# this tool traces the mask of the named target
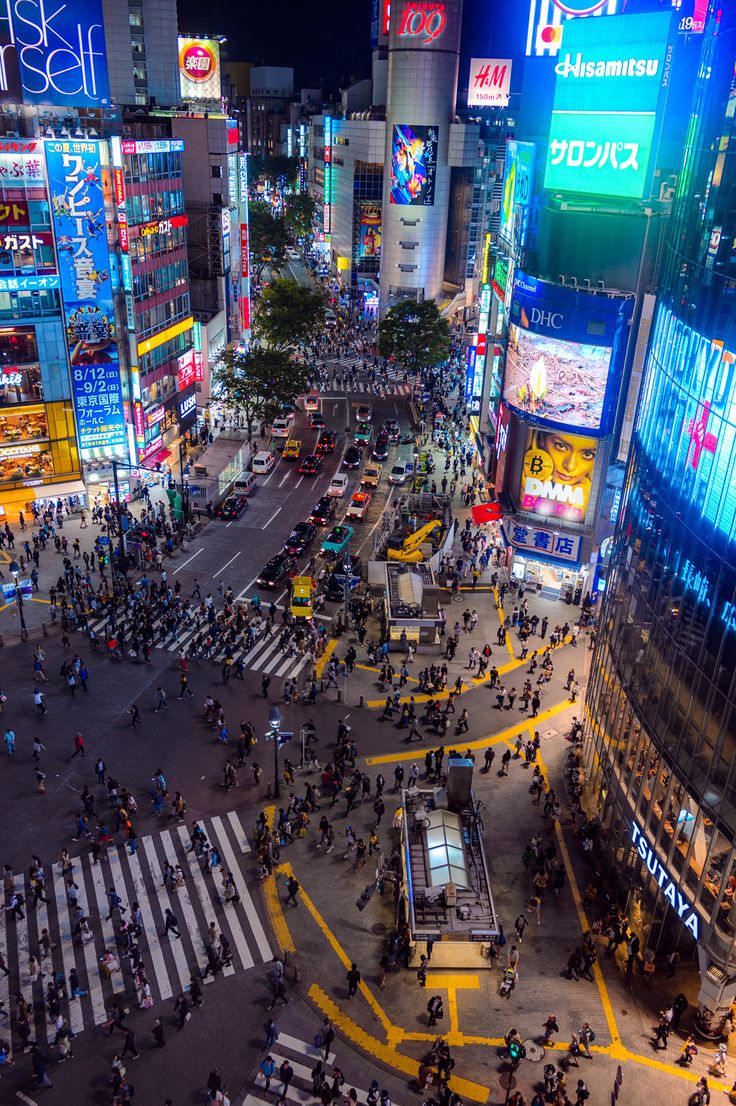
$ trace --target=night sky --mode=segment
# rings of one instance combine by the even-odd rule
[[[180,33],[197,35],[220,34],[227,36],[227,55],[233,60],[251,61],[257,64],[294,66],[296,88],[318,86],[334,91],[356,79],[370,76],[370,34],[371,0],[223,0],[178,0]],[[486,56],[492,8],[500,6],[492,0],[465,0],[463,26],[463,56]]]

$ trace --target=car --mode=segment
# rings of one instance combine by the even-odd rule
[[[372,417],[372,405],[365,401],[358,404],[356,414],[358,422],[370,421]]]
[[[347,475],[343,473],[337,473],[332,479],[329,484],[327,494],[336,498],[342,498],[346,493],[349,483],[349,479]]]
[[[248,502],[246,496],[242,495],[231,495],[222,503],[217,512],[217,517],[224,519],[236,519],[248,508]]]
[[[347,580],[347,575],[344,556],[336,561],[324,584],[324,594],[326,599],[339,602],[345,601],[345,587]],[[354,589],[361,581],[362,564],[360,554],[353,554],[350,559],[350,590]]]
[[[301,441],[294,439],[289,439],[285,444],[282,455],[285,460],[298,460],[299,458],[301,447]]]
[[[299,260],[299,254],[297,250],[292,246],[287,246],[286,251],[287,257],[291,260]]]
[[[349,505],[346,512],[346,518],[353,518],[361,520],[365,517],[372,499],[372,494],[368,492],[358,491],[353,494]]]
[[[312,476],[316,476],[320,474],[323,468],[322,458],[317,455],[308,455],[299,464],[298,472],[303,475]]]
[[[366,421],[361,421],[356,427],[354,434],[355,442],[362,444],[367,444],[371,441],[373,434],[373,429],[370,423]]]
[[[315,585],[312,577],[298,575],[293,578],[290,602],[290,612],[294,617],[311,619],[313,614],[313,600]]]
[[[388,458],[389,452],[389,441],[387,435],[380,433],[377,438],[372,452],[372,456],[375,460],[384,461]]]
[[[315,506],[309,516],[309,522],[320,525],[326,525],[336,512],[336,501],[333,497],[323,496]]]
[[[396,419],[392,418],[385,420],[382,432],[385,432],[390,442],[394,443],[398,443],[400,439],[400,425]]]
[[[351,469],[359,467],[362,457],[361,450],[356,446],[351,446],[346,449],[342,462],[344,466]]]
[[[320,408],[320,398],[318,394],[314,393],[308,393],[305,398],[305,411],[309,413],[319,412]]]
[[[320,429],[325,426],[325,423],[322,414],[318,409],[309,413],[309,423],[312,428]]]
[[[326,308],[324,315],[324,322],[326,326],[332,328],[337,326],[337,317],[335,313],[331,308]]]
[[[334,453],[336,446],[336,438],[334,432],[326,429],[322,429],[318,439],[315,452],[319,455],[325,455]]]
[[[351,540],[354,535],[354,531],[352,527],[345,525],[336,525],[330,531],[324,539],[320,548],[320,555],[328,559],[335,559],[348,548]]]
[[[291,429],[292,420],[287,417],[280,417],[275,419],[274,420],[272,426],[272,437],[280,439],[288,439]]]
[[[393,485],[403,485],[411,474],[413,470],[413,466],[411,462],[397,462],[390,471],[389,476],[389,483]]]
[[[316,527],[312,522],[306,521],[297,524],[294,528],[289,536],[284,542],[284,551],[293,556],[299,556],[303,554],[313,541],[316,535]]]
[[[364,470],[361,477],[361,485],[365,487],[377,487],[380,481],[383,470],[381,464],[369,464]]]
[[[274,589],[290,575],[294,575],[296,568],[296,561],[294,557],[283,552],[271,558],[264,567],[257,578],[257,584],[262,587]]]

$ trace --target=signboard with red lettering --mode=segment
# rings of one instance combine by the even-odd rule
[[[508,107],[509,100],[512,65],[511,59],[501,59],[475,58],[471,60],[468,89],[468,107]]]

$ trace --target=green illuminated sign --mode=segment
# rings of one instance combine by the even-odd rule
[[[552,118],[544,187],[554,190],[628,198],[642,198],[646,183],[656,118],[654,114],[635,115],[601,112],[592,117],[584,112],[555,113]]]
[[[544,186],[550,190],[641,199],[646,189],[661,90],[667,84],[670,55],[668,41],[671,19],[669,11],[570,21],[565,27],[564,46],[555,65],[556,81]]]

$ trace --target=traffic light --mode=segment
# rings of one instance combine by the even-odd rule
[[[509,1042],[508,1049],[509,1056],[513,1064],[516,1065],[526,1056],[526,1050],[522,1042],[515,1038]]]

